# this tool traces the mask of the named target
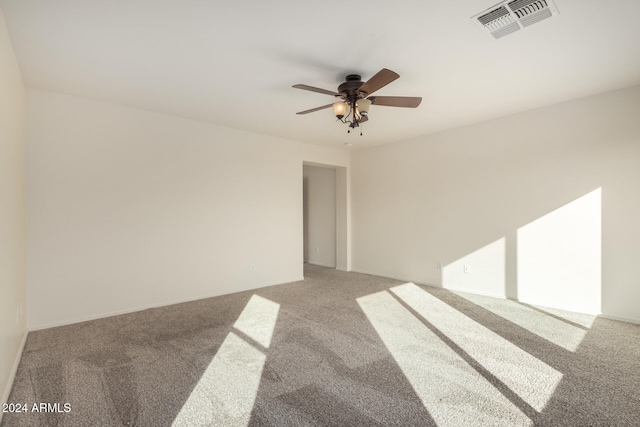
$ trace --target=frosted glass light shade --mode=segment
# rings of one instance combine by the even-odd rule
[[[367,99],[360,99],[356,101],[356,105],[358,113],[362,116],[367,116],[368,114],[369,108],[371,104],[371,101]]]
[[[342,119],[346,114],[347,108],[347,104],[343,102],[337,102],[333,104],[334,113],[335,115],[338,119]]]

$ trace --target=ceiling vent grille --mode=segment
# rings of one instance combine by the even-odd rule
[[[506,0],[472,17],[472,19],[497,39],[546,19],[558,13],[557,9],[552,0]]]

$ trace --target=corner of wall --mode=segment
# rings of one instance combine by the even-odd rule
[[[0,223],[0,390],[2,390],[2,404],[8,399],[27,335],[26,322],[26,166],[25,111],[25,89],[21,73],[5,23],[4,16],[0,9],[0,153],[0,180],[3,184],[0,188],[0,210],[3,214]]]

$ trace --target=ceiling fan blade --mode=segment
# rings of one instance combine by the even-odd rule
[[[387,106],[398,107],[415,108],[419,106],[422,100],[422,97],[408,97],[386,96],[376,96],[368,98],[374,105]]]
[[[319,88],[314,87],[302,84],[297,84],[292,86],[294,88],[320,93],[338,97],[341,95],[336,92]]]
[[[359,88],[359,91],[370,95],[374,92],[387,85],[395,80],[400,77],[397,73],[387,69],[383,69],[372,77]]]
[[[333,106],[333,104],[329,104],[322,106],[307,110],[296,113],[296,114],[301,115],[306,114],[324,109],[325,109],[329,108]]]

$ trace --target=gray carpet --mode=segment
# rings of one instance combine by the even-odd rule
[[[469,425],[522,426],[640,426],[640,326],[600,318],[410,284],[373,276],[343,272],[307,265],[303,281],[29,333],[9,402],[27,404],[27,413],[5,413],[1,426],[135,426],[208,425],[463,426]],[[59,403],[42,412],[33,411],[33,403]]]

